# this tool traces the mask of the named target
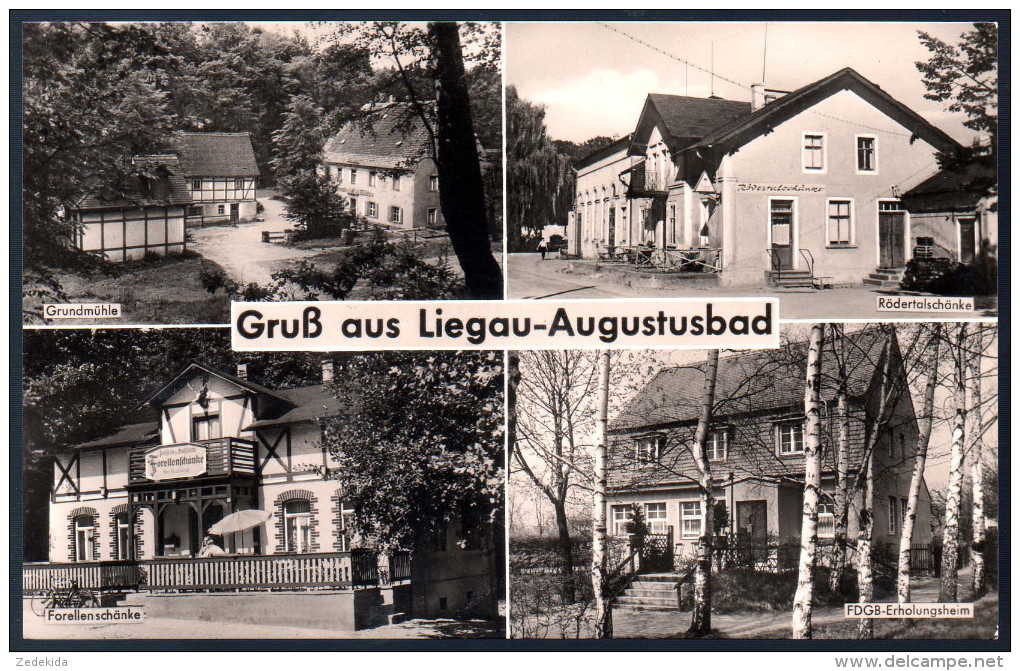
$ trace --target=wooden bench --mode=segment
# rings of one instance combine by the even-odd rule
[[[282,242],[287,239],[288,231],[262,231],[262,242],[266,243],[277,242]]]

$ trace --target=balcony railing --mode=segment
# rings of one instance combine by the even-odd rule
[[[256,475],[256,447],[255,442],[235,437],[227,437],[178,444],[182,445],[198,445],[206,448],[206,476]],[[150,446],[134,448],[129,451],[129,484],[151,482],[146,476],[145,454],[154,448]],[[177,445],[161,445],[160,448],[174,447]]]
[[[410,556],[406,553],[393,553],[380,571],[379,555],[369,550],[356,550],[351,552],[290,555],[244,555],[201,558],[157,558],[135,561],[66,563],[60,564],[25,564],[23,568],[23,586],[26,593],[68,586],[73,582],[82,588],[112,591],[139,590],[177,592],[215,590],[345,589],[398,583],[410,580]]]
[[[643,167],[637,167],[630,172],[630,195],[635,196],[665,194],[668,190],[669,185],[673,182],[673,171],[666,171],[648,170]]]

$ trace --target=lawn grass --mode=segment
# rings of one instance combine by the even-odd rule
[[[194,254],[188,253],[178,256],[169,256],[122,264],[115,268],[114,274],[106,275],[99,273],[88,276],[68,273],[59,273],[58,278],[67,297],[66,302],[26,295],[24,307],[26,323],[43,323],[35,314],[40,313],[42,303],[81,302],[120,303],[123,315],[116,324],[225,324],[229,322],[230,298],[221,292],[212,295],[203,288],[199,278],[200,272],[221,269],[219,265]],[[59,320],[60,325],[95,324],[97,320]]]

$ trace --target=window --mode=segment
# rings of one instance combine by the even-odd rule
[[[358,202],[356,198],[350,198],[349,203],[350,211],[355,214],[358,214]]]
[[[877,138],[873,136],[856,136],[857,152],[857,173],[872,173],[877,172]]]
[[[202,188],[202,180],[200,179],[193,179],[191,183],[191,189],[194,190],[201,190]]]
[[[290,552],[308,552],[310,545],[310,536],[309,525],[311,518],[310,501],[298,499],[287,501],[284,505],[285,551]]]
[[[429,178],[429,192],[439,192],[439,180],[438,175],[431,175]]]
[[[343,183],[343,171],[342,167],[336,166],[333,172],[333,174],[338,184],[339,183]]]
[[[245,188],[244,179],[242,178],[234,178],[234,190],[242,190]]]
[[[828,245],[833,246],[851,246],[853,242],[852,228],[853,220],[852,214],[853,208],[853,202],[848,199],[829,199],[827,203],[828,213]]]
[[[780,456],[799,454],[803,453],[804,449],[803,434],[803,422],[799,420],[785,423],[778,424],[776,431],[777,439],[777,448]]]
[[[130,559],[131,543],[131,528],[127,512],[116,514],[115,521],[116,527],[117,555],[117,559],[124,560]]]
[[[221,204],[220,203],[217,207],[217,214],[220,215],[225,215],[225,205]]]
[[[366,208],[366,216],[372,218],[378,218],[378,207],[377,203],[373,202],[368,202]]]
[[[667,503],[647,503],[645,506],[645,516],[646,524],[650,533],[663,534],[667,532]]]
[[[774,245],[792,245],[791,233],[793,225],[794,215],[794,201],[790,199],[775,199],[770,201],[770,223],[771,243]]]
[[[348,507],[346,503],[342,501],[339,504],[337,524],[337,549],[341,552],[349,552],[351,549],[351,537],[355,527],[354,510]]]
[[[202,206],[188,206],[187,211],[187,217],[201,217],[203,213],[203,209]]]
[[[93,561],[97,560],[95,544],[95,523],[93,515],[80,515],[74,518],[75,561]]]
[[[431,531],[430,545],[433,550],[437,552],[447,552],[448,523],[444,521],[438,521],[433,527]]]
[[[201,441],[222,437],[220,419],[218,414],[209,415],[205,415],[193,417],[192,424],[192,440],[197,441]]]
[[[900,526],[902,519],[900,509],[900,498],[891,495],[888,500],[889,535],[895,535],[899,534]]]
[[[437,208],[429,208],[427,211],[427,224],[432,225],[436,225],[438,222],[438,212]]]
[[[712,431],[708,434],[705,446],[706,454],[709,461],[725,461],[727,453],[728,443],[728,431],[724,430]]]
[[[831,502],[824,502],[818,501],[818,511],[817,534],[819,538],[833,538],[835,535],[835,524],[834,507]]]
[[[901,201],[897,200],[887,200],[889,199],[879,201],[879,211],[892,212],[903,212],[903,207]]]
[[[392,191],[401,191],[401,176],[395,173],[392,177]]]
[[[377,186],[378,180],[378,175],[376,171],[369,171],[369,186]]]
[[[350,184],[354,185],[357,184],[357,176],[358,172],[357,169],[352,168],[351,170],[350,168]]]
[[[402,223],[402,209],[397,206],[391,206],[389,209],[389,222],[398,224]]]
[[[702,519],[700,501],[685,501],[680,503],[681,521],[681,533],[682,537],[688,539],[700,537],[702,532]]]
[[[805,133],[803,136],[803,170],[809,172],[820,172],[824,171],[825,161],[824,134]]]
[[[612,527],[612,535],[617,536],[623,536],[628,534],[627,526],[632,518],[632,507],[629,505],[615,505],[611,507],[612,517],[611,521]]]
[[[661,455],[662,449],[665,443],[665,436],[660,434],[655,434],[646,436],[638,437],[635,441],[635,454],[636,458],[639,463],[652,463],[657,462]]]
[[[676,244],[676,205],[672,203],[669,207],[669,216],[668,239],[669,244]]]

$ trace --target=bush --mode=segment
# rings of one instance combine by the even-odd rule
[[[912,259],[908,262],[901,285],[902,289],[928,292],[940,295],[961,296],[973,296],[995,294],[997,287],[997,265],[993,256],[982,256],[973,266],[956,263],[946,258],[922,259]]]

